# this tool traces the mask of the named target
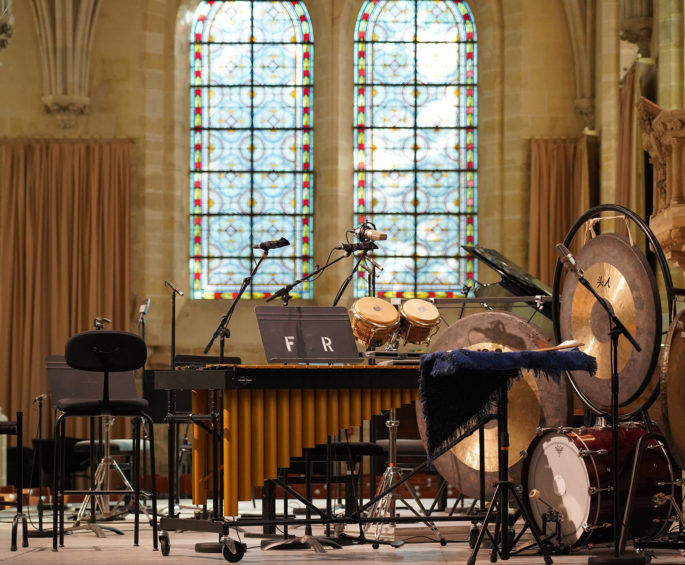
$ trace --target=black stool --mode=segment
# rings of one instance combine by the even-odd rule
[[[11,502],[3,501],[2,505],[16,505],[16,512],[12,522],[11,539],[11,551],[17,551],[17,528],[20,521],[22,525],[22,547],[28,547],[27,519],[23,512],[23,416],[23,412],[17,412],[17,417],[16,421],[6,421],[0,422],[0,435],[15,435],[17,439],[17,456],[15,485],[16,493],[16,502]]]
[[[55,452],[53,488],[54,496],[53,525],[53,551],[57,551],[58,533],[60,546],[64,546],[64,503],[65,493],[96,496],[132,494],[134,498],[134,545],[138,545],[139,533],[140,495],[151,496],[152,507],[153,548],[157,551],[157,516],[153,422],[146,412],[148,405],[147,400],[136,398],[110,399],[109,373],[133,371],[143,366],[147,358],[147,349],[143,340],[137,335],[126,332],[97,330],[76,334],[67,341],[65,348],[65,359],[68,365],[75,369],[103,373],[103,390],[101,398],[64,398],[57,401],[56,408],[61,412],[55,423]],[[66,476],[64,450],[66,417],[82,417],[119,416],[133,418],[133,435],[132,488],[128,490],[107,490],[97,489],[91,476],[91,489],[66,491],[65,486]],[[150,465],[152,480],[152,493],[141,492],[139,472],[140,436],[140,419],[149,425]],[[94,502],[90,518],[94,521]]]

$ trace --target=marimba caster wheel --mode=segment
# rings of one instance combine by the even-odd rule
[[[439,540],[440,545],[444,547],[445,546],[447,545],[447,540],[445,538],[441,537]]]
[[[234,544],[236,552],[234,554],[227,545],[224,545],[223,550],[223,555],[226,560],[230,562],[237,562],[241,560],[245,553],[247,549],[247,544],[240,542],[235,542]]]
[[[163,556],[168,556],[170,553],[170,543],[168,533],[164,533],[159,535],[160,550]]]
[[[372,545],[373,550],[374,549],[378,549],[379,548],[379,544],[378,542],[374,542]]]

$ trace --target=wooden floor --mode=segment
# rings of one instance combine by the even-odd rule
[[[130,515],[125,521],[109,524],[121,530],[123,536],[108,531],[103,539],[88,531],[74,532],[66,536],[64,547],[57,552],[52,552],[52,538],[30,537],[28,549],[21,547],[21,538],[17,552],[10,552],[11,521],[13,510],[0,511],[0,561],[21,564],[53,563],[114,564],[126,565],[154,563],[164,565],[227,563],[221,554],[195,553],[195,544],[199,542],[215,542],[219,537],[215,534],[192,532],[169,532],[170,554],[164,557],[160,551],[152,551],[152,530],[147,524],[141,527],[141,542],[139,547],[133,547],[133,524]],[[247,544],[247,550],[240,563],[314,564],[333,563],[337,564],[382,563],[441,564],[445,563],[456,564],[466,563],[471,553],[468,543],[469,523],[440,523],[443,534],[449,541],[445,547],[434,541],[425,541],[428,530],[417,526],[404,526],[395,532],[395,536],[409,536],[413,538],[399,548],[384,546],[374,550],[371,544],[349,545],[339,549],[328,549],[325,554],[303,549],[265,551],[261,549],[260,528],[249,528],[241,534],[241,540]],[[601,554],[601,549],[577,551],[570,555],[552,555],[553,563],[572,565],[587,563],[590,556]],[[659,550],[650,561],[655,564],[685,564],[685,559],[678,550]],[[512,557],[509,561],[513,565],[536,565],[544,563],[543,557],[530,550],[523,554]],[[35,507],[28,507],[29,531],[37,529],[37,516]],[[477,557],[477,564],[490,563],[490,550],[482,547]],[[352,536],[359,532],[348,525],[345,532]],[[253,512],[252,504],[247,503],[240,511]],[[291,534],[304,535],[298,527]],[[45,520],[44,529],[49,529],[52,523]],[[635,556],[631,548],[626,555]],[[231,538],[238,539],[234,533]]]

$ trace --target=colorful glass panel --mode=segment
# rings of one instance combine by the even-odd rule
[[[313,225],[312,208],[312,135],[313,39],[309,17],[302,0],[208,0],[201,3],[195,12],[190,44],[190,199],[190,252],[191,298],[236,298],[244,278],[250,273],[256,252],[253,246],[263,241],[285,237],[293,245],[275,251],[266,259],[243,297],[261,299],[312,271],[311,229]],[[295,298],[312,299],[312,284],[306,281],[290,293]]]
[[[466,2],[454,0],[365,0],[360,11],[355,31],[355,108],[354,141],[355,223],[370,221],[389,236],[375,253],[385,268],[376,280],[376,294],[387,297],[450,297],[462,294],[465,285],[473,286],[476,263],[460,246],[476,244],[477,222],[477,103],[476,30],[471,12]],[[363,296],[368,292],[364,276],[361,272],[355,284],[355,296]]]

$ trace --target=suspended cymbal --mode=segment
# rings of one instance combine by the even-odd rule
[[[609,303],[618,317],[641,347],[641,352],[637,351],[623,335],[618,338],[619,405],[624,406],[638,398],[647,385],[655,367],[659,351],[661,318],[660,303],[654,274],[642,252],[625,237],[615,233],[607,233],[589,240],[576,255],[576,261],[583,270],[585,278],[602,298]],[[609,412],[611,404],[611,348],[609,316],[588,290],[580,284],[575,275],[567,274],[561,290],[559,328],[562,341],[573,339],[583,344],[579,349],[597,358],[598,371],[594,377],[585,372],[571,372],[571,381],[583,400],[596,410]]]
[[[510,442],[509,455],[509,477],[517,483],[520,479],[523,450],[527,449],[535,435],[538,427],[555,427],[568,425],[572,409],[569,389],[564,381],[560,384],[544,378],[535,378],[532,373],[527,371],[522,378],[513,385],[508,394],[508,429]],[[506,312],[488,311],[470,315],[457,321],[444,331],[431,345],[431,351],[443,351],[461,348],[512,351],[538,348],[546,343],[546,337],[534,326],[516,315]],[[468,497],[478,497],[480,492],[479,458],[480,454],[478,432],[463,440],[434,462],[434,466],[447,481]],[[485,428],[485,475],[486,497],[491,497],[494,490],[493,483],[498,480],[497,426],[494,419]],[[417,403],[417,417],[420,433],[425,445],[425,424],[421,406]],[[468,387],[470,383],[455,381],[454,387]]]
[[[685,310],[679,312],[671,324],[664,347],[663,360],[661,375],[661,402],[663,421],[662,428],[673,456],[680,467],[684,469],[685,463],[685,379],[683,379],[683,368],[685,361]]]

